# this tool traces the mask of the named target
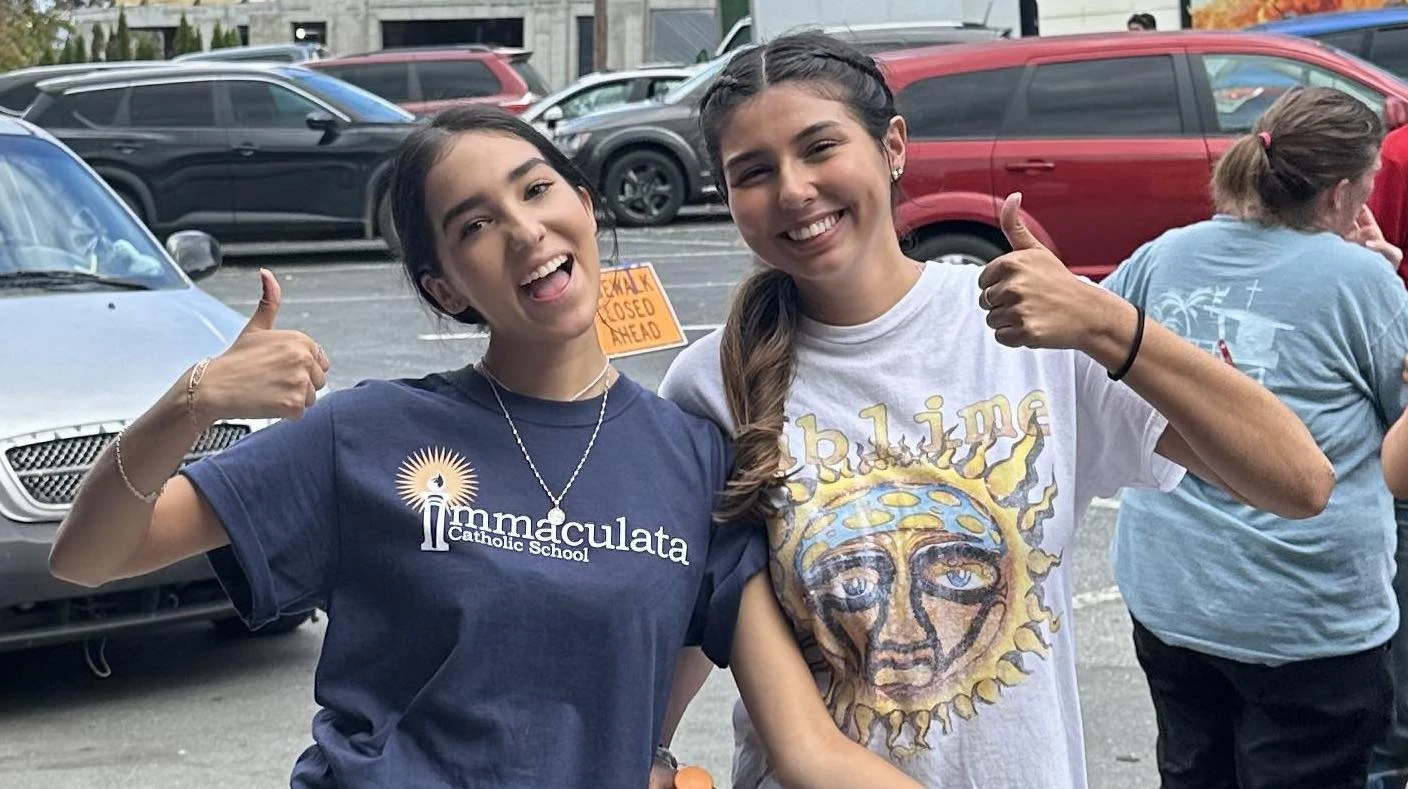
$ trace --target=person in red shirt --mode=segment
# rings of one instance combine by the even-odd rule
[[[1385,124],[1390,130],[1382,144],[1380,158],[1381,168],[1375,179],[1374,187],[1367,205],[1369,217],[1361,217],[1354,240],[1375,248],[1380,241],[1402,250],[1408,240],[1408,104],[1390,100],[1385,109]],[[1366,789],[1403,789],[1408,786],[1408,656],[1408,627],[1402,625],[1391,643],[1391,666],[1395,687],[1393,723],[1374,753]],[[1408,564],[1408,540],[1403,539],[1408,526],[1408,508],[1401,498],[1397,503],[1400,537],[1396,558],[1400,571],[1395,581],[1401,612],[1408,612],[1408,574],[1402,571]],[[1408,269],[1400,252],[1395,263],[1399,276],[1408,282]],[[1408,360],[1405,360],[1404,379],[1408,384]]]
[[[1379,230],[1381,239],[1402,250],[1408,244],[1408,105],[1391,100],[1385,109],[1385,124],[1392,129],[1385,137],[1381,150],[1381,164],[1368,205]],[[1408,270],[1400,259],[1397,268],[1399,274],[1408,284]]]

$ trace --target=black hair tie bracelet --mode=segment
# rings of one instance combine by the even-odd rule
[[[1136,358],[1141,347],[1145,324],[1145,311],[1143,307],[1136,305],[1137,315],[1137,322],[1136,331],[1131,346],[1129,354],[1123,365],[1117,372],[1107,373],[1111,381],[1119,381],[1129,372]]]

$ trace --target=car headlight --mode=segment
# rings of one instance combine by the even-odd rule
[[[560,150],[569,156],[574,156],[579,152],[589,139],[591,133],[583,132],[556,137],[555,141]]]

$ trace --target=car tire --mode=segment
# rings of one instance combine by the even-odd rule
[[[295,631],[312,617],[312,612],[282,616],[253,631],[239,617],[233,617],[211,620],[216,632],[225,637],[238,638],[246,638],[269,637],[289,634]]]
[[[376,222],[379,235],[385,242],[391,255],[398,259],[402,257],[399,235],[395,227],[391,204],[390,191],[386,190],[379,199],[377,205]]]
[[[679,166],[668,156],[658,151],[646,149],[627,151],[615,159],[607,170],[603,185],[604,197],[618,224],[631,227],[652,227],[667,224],[675,219],[684,203],[687,184]]]
[[[973,265],[984,265],[1007,251],[983,238],[973,235],[953,233],[942,233],[921,239],[908,253],[908,257],[917,260]]]

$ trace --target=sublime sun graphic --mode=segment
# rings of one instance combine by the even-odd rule
[[[397,479],[397,489],[402,498],[419,513],[433,496],[451,507],[463,507],[472,502],[477,492],[477,478],[470,464],[456,453],[442,448],[420,450],[407,457],[400,469]]]
[[[848,459],[835,466],[819,465],[817,479],[795,480],[787,486],[793,509],[789,522],[774,525],[773,540],[780,574],[801,582],[778,585],[787,612],[811,631],[831,679],[825,699],[839,726],[865,745],[871,743],[878,721],[892,754],[903,758],[927,749],[935,722],[944,733],[979,714],[980,704],[998,704],[1003,688],[1020,684],[1029,672],[1028,660],[1049,656],[1042,624],[1057,632],[1061,622],[1044,603],[1042,583],[1060,559],[1040,549],[1043,522],[1052,514],[1056,491],[1054,483],[1039,491],[1035,463],[1043,444],[1042,429],[1034,427],[1012,445],[1009,457],[988,461],[994,438],[975,444],[966,459],[955,461],[956,441],[943,448],[895,446],[862,455],[854,469]]]

